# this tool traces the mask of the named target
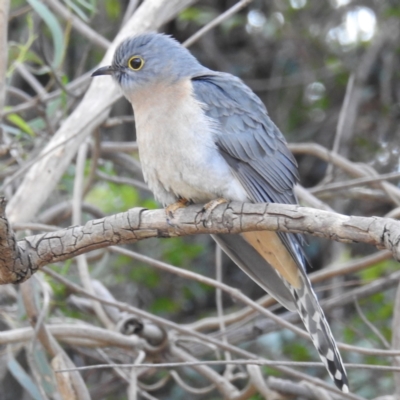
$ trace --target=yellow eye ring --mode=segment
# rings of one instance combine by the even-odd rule
[[[136,71],[138,71],[143,68],[144,64],[145,63],[143,58],[141,56],[135,55],[131,57],[128,62],[128,66],[131,70]]]

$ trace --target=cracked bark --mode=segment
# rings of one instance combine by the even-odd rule
[[[268,230],[308,234],[333,240],[350,243],[362,242],[381,248],[386,248],[391,251],[396,260],[400,260],[400,222],[389,218],[348,216],[326,211],[303,207],[296,205],[272,204],[230,203],[219,205],[206,220],[203,219],[202,204],[176,210],[173,220],[167,220],[164,210],[148,210],[141,208],[134,208],[122,213],[91,221],[82,226],[74,226],[58,231],[25,237],[17,242],[4,213],[5,200],[0,203],[0,284],[23,282],[40,268],[48,264],[66,260],[89,251],[114,245],[132,243],[149,238],[157,237],[162,238],[199,234],[234,233],[259,230]]]
[[[20,244],[16,239],[10,224],[5,215],[5,210],[6,202],[4,198],[0,198],[0,283],[14,283],[25,280],[31,276],[36,271],[34,265],[32,265],[29,259],[29,251],[22,251]]]

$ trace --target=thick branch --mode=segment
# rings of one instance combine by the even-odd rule
[[[14,283],[25,280],[28,277],[35,272],[35,267],[31,265],[28,258],[28,252],[22,250],[20,243],[17,243],[14,233],[5,215],[5,210],[6,202],[4,198],[0,198],[0,283]]]
[[[2,246],[0,272],[0,284],[22,282],[38,269],[47,264],[65,260],[93,250],[113,245],[131,243],[148,238],[159,237],[165,238],[198,234],[237,233],[246,231],[267,230],[309,234],[343,242],[362,242],[381,248],[388,248],[393,254],[395,259],[400,260],[400,222],[388,218],[347,216],[331,212],[293,205],[271,204],[227,203],[217,207],[205,221],[201,205],[195,205],[177,210],[173,220],[167,221],[164,210],[150,210],[135,208],[123,213],[96,220],[90,221],[83,226],[75,226],[62,230],[28,237],[17,242],[17,247],[13,249],[14,237],[12,232],[8,227],[7,220],[2,216],[3,228],[0,232],[0,245]]]

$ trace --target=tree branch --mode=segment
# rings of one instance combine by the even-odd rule
[[[266,230],[308,234],[342,242],[361,242],[390,250],[396,260],[400,260],[400,222],[388,218],[347,216],[331,212],[293,205],[273,204],[227,203],[215,208],[209,217],[205,220],[202,205],[195,205],[177,210],[172,221],[167,219],[164,210],[148,210],[141,208],[133,208],[126,212],[87,222],[84,226],[73,226],[62,230],[27,237],[17,242],[5,216],[0,209],[0,246],[2,256],[0,260],[0,284],[23,282],[40,268],[50,263],[63,261],[93,250],[119,244],[126,244],[153,237],[165,238],[198,234],[238,233],[247,231]],[[4,209],[5,202],[0,203]]]

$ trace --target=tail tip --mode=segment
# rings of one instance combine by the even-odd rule
[[[337,379],[337,377],[334,377],[334,381],[337,387],[344,393],[348,393],[350,392],[348,383],[347,376],[346,375],[342,375],[341,379]]]
[[[339,353],[337,349],[333,349],[332,352],[331,348],[326,356],[323,352],[320,352],[321,359],[323,360],[326,367],[332,379],[337,387],[344,393],[349,393],[349,389],[348,378],[342,361]],[[334,355],[336,352],[336,358]]]
[[[343,384],[341,388],[342,392],[345,393],[349,393],[349,386],[347,384]]]

